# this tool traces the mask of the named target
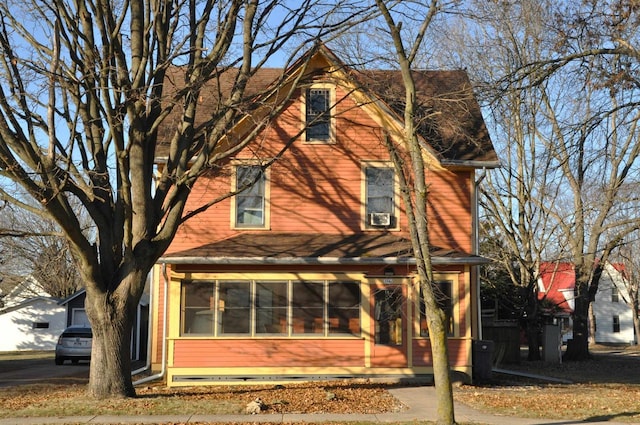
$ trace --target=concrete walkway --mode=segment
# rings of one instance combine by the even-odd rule
[[[437,416],[435,390],[432,386],[426,387],[413,387],[390,389],[391,394],[410,408],[402,412],[378,414],[271,414],[267,413],[256,415],[198,415],[188,414],[161,416],[154,415],[138,416],[115,416],[111,415],[29,418],[16,418],[0,419],[0,425],[76,424],[139,424],[240,423],[277,423],[288,424],[296,422],[317,423],[330,422],[334,423],[365,422],[378,423],[424,421],[435,421]],[[618,422],[608,421],[616,418],[593,418],[587,421],[573,420],[527,419],[504,416],[498,416],[485,414],[459,403],[455,407],[456,422],[461,423],[496,425],[521,425],[582,424],[587,423],[592,424],[625,425]]]

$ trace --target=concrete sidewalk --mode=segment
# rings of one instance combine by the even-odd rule
[[[391,389],[390,393],[408,407],[406,411],[395,413],[373,414],[271,414],[267,413],[256,415],[197,415],[189,414],[160,416],[156,415],[132,416],[118,416],[108,415],[33,418],[14,418],[0,419],[0,425],[78,424],[122,424],[229,423],[279,423],[284,424],[297,422],[314,423],[330,422],[335,423],[364,422],[378,423],[424,421],[435,421],[437,417],[436,406],[435,388],[430,386]],[[625,425],[621,423],[609,421],[605,418],[584,421],[576,420],[528,419],[505,416],[498,416],[485,414],[459,403],[455,407],[456,422],[461,423],[467,423],[493,425],[521,425],[582,424],[587,423],[592,424]]]

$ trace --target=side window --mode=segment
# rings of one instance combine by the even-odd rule
[[[312,88],[306,90],[305,99],[305,123],[306,127],[305,136],[305,141],[331,142],[331,113],[330,109],[331,97],[331,90],[324,88]]]
[[[443,280],[433,282],[436,299],[439,307],[445,314],[445,326],[448,336],[454,336],[453,310],[452,297],[452,281]],[[425,337],[429,336],[427,324],[426,311],[422,289],[421,287],[420,292],[420,336]]]
[[[615,333],[619,333],[620,331],[620,319],[618,315],[614,315],[612,319],[613,325],[613,332]]]
[[[265,217],[265,194],[266,180],[265,175],[260,166],[243,166],[236,166],[236,177],[235,188],[242,191],[235,196],[235,227],[256,227],[260,228],[265,227],[266,222]]]
[[[395,227],[395,180],[393,167],[367,167],[365,170],[365,222],[367,228],[382,228]]]
[[[611,302],[618,303],[619,301],[619,292],[617,287],[615,286],[613,286],[611,292]]]

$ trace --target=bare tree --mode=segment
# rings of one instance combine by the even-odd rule
[[[524,65],[538,59],[546,54],[546,31],[542,23],[549,20],[549,4],[543,1],[525,2],[510,5],[475,2],[470,13],[475,30],[465,27],[456,41],[459,46],[475,46],[465,50],[465,57],[491,115],[495,143],[500,146],[502,167],[488,173],[482,183],[481,202],[483,214],[482,226],[485,236],[499,242],[498,248],[483,253],[503,266],[514,285],[524,289],[524,305],[520,307],[525,319],[530,360],[540,360],[540,321],[538,297],[538,267],[555,245],[556,221],[546,212],[546,205],[554,203],[558,195],[557,189],[553,190],[553,174],[549,173],[551,162],[538,136],[547,126],[540,100],[549,89],[545,86],[527,87],[514,85],[507,88],[501,81]],[[491,49],[477,48],[491,45]]]
[[[399,178],[400,186],[409,226],[414,255],[425,306],[433,359],[434,379],[437,397],[437,424],[455,424],[455,419],[448,352],[446,317],[438,301],[439,294],[434,283],[430,251],[429,226],[427,210],[428,200],[427,170],[428,165],[424,157],[424,150],[420,142],[417,94],[413,71],[416,58],[421,48],[427,29],[442,6],[439,0],[431,0],[426,6],[419,2],[405,1],[388,7],[382,0],[376,0],[376,4],[386,24],[404,86],[406,98],[398,101],[404,104],[404,127],[399,145],[394,144],[391,137],[386,139],[387,147]],[[413,37],[402,33],[402,19],[411,19],[410,16],[424,16],[417,24],[418,29]]]
[[[588,309],[596,291],[601,265],[625,235],[637,228],[638,220],[632,215],[621,216],[617,213],[637,204],[637,198],[620,190],[636,170],[640,148],[637,135],[637,66],[637,31],[638,11],[631,1],[586,1],[566,4],[554,2],[520,2],[498,5],[494,8],[484,2],[472,2],[469,11],[468,34],[481,34],[488,23],[492,26],[484,32],[487,36],[477,39],[463,39],[465,44],[492,58],[492,63],[480,59],[471,74],[488,82],[494,124],[510,137],[502,145],[516,155],[507,155],[510,166],[487,178],[485,205],[497,226],[501,226],[510,257],[519,258],[520,284],[533,287],[536,261],[565,259],[576,264],[576,309],[574,315],[574,339],[569,343],[565,359],[588,358]],[[502,64],[499,74],[491,74],[496,69],[493,63]],[[474,55],[458,54],[468,59]]]
[[[133,317],[149,271],[169,245],[182,221],[209,206],[185,213],[185,204],[195,180],[245,147],[282,108],[295,82],[281,78],[269,87],[252,87],[252,78],[271,59],[282,65],[305,64],[299,49],[307,49],[354,17],[357,12],[353,7],[343,16],[332,13],[346,2],[298,1],[293,9],[287,1],[269,0],[110,1],[86,0],[75,2],[32,0],[10,0],[0,3],[0,176],[16,183],[36,201],[36,207],[0,188],[0,198],[42,216],[53,218],[64,232],[87,290],[86,311],[93,328],[94,341],[88,391],[91,397],[135,396],[130,374],[129,343]],[[95,237],[85,235],[73,205],[80,205],[91,219],[96,232]],[[230,131],[249,111],[255,120],[243,131]],[[164,146],[162,163],[155,169],[159,143]],[[206,116],[198,111],[215,103],[215,111]],[[161,126],[170,130],[160,135]]]
[[[31,276],[37,284],[38,289],[58,298],[65,298],[76,292],[82,285],[78,269],[74,263],[69,245],[57,224],[51,220],[28,213],[23,210],[18,210],[8,207],[3,210],[3,214],[0,220],[0,231],[3,235],[0,239],[0,248],[4,254],[3,275],[9,279],[9,275],[22,280],[27,276]]]

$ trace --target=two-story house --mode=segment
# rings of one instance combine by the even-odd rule
[[[613,263],[606,261],[603,266],[595,298],[592,304],[592,319],[594,332],[594,339],[595,343],[616,344],[634,344],[637,339],[634,329],[633,316],[635,309],[630,303],[628,291],[628,283],[625,273],[624,265],[620,263]],[[563,341],[572,338],[572,325],[571,316],[574,310],[575,302],[575,272],[573,263],[563,262],[545,262],[540,265],[539,290],[539,298],[545,309],[544,314],[554,317],[561,321]]]
[[[188,211],[237,189],[248,188],[235,196],[225,199],[184,223],[155,270],[152,297],[153,320],[151,358],[154,369],[166,372],[168,386],[206,384],[227,380],[285,380],[338,377],[418,376],[432,374],[430,343],[398,181],[383,138],[398,136],[403,114],[394,108],[405,98],[400,76],[396,71],[358,72],[347,67],[330,51],[323,47],[303,70],[309,75],[281,114],[255,138],[255,144],[241,152],[211,178],[202,177],[192,189]],[[499,165],[465,71],[418,71],[415,75],[424,120],[420,124],[424,155],[428,158],[429,208],[433,266],[448,320],[451,368],[472,375],[472,340],[478,336],[478,305],[477,266],[484,261],[476,252],[476,170]],[[282,72],[264,69],[256,75],[252,84],[265,86]],[[272,166],[262,169],[293,137],[294,142]],[[294,66],[288,72],[304,72]]]

